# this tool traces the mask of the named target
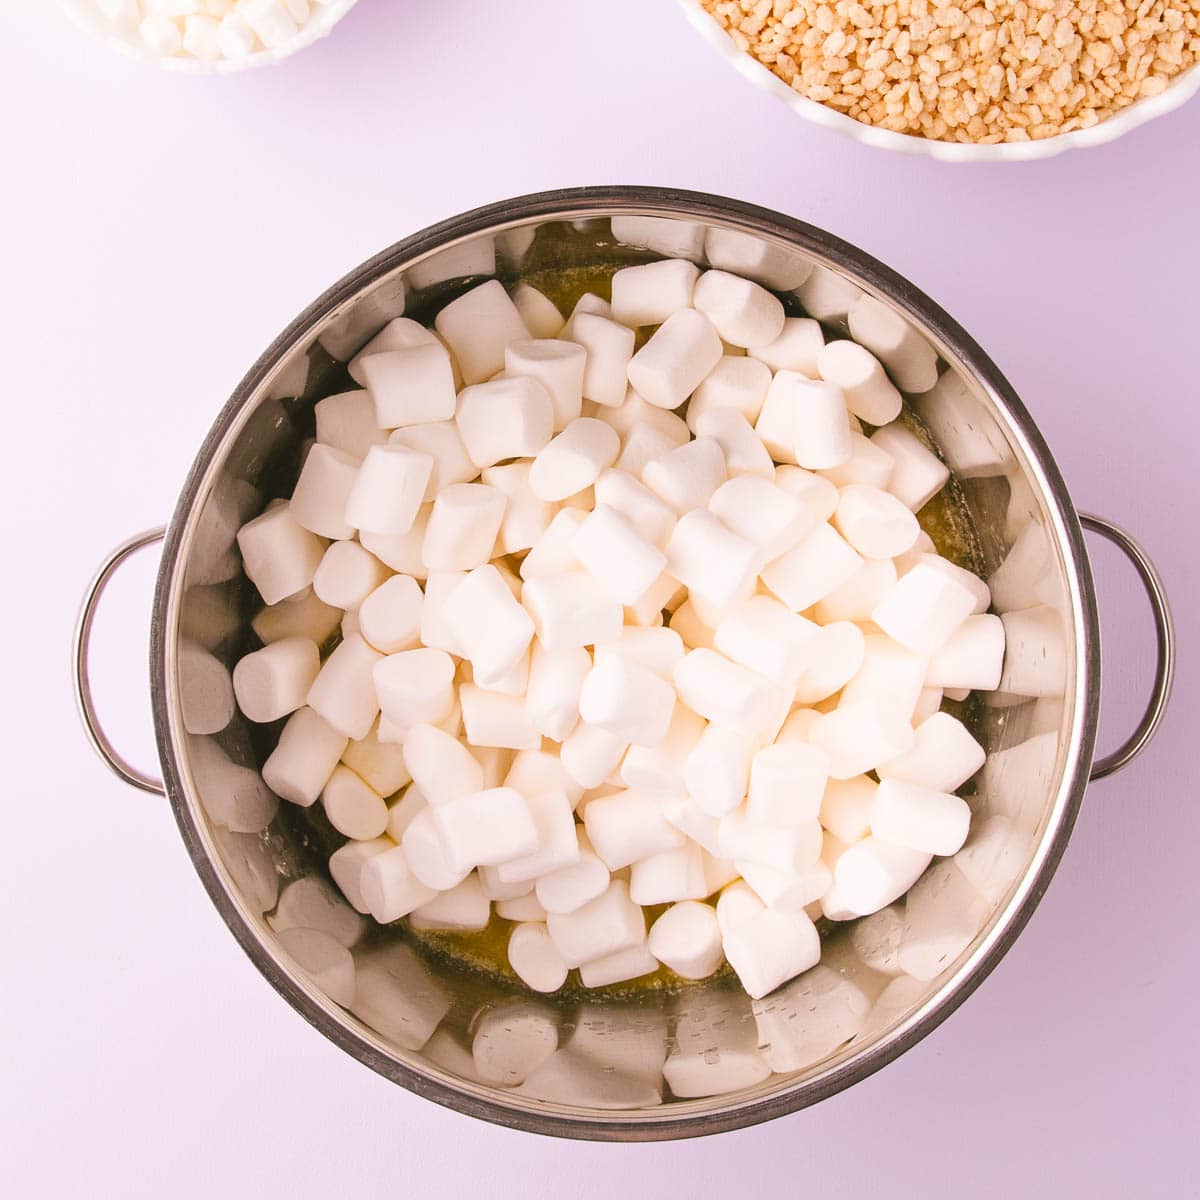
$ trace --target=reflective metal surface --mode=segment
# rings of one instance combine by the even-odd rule
[[[150,666],[158,742],[167,791],[197,871],[236,938],[278,991],[326,1036],[380,1073],[421,1095],[490,1121],[561,1136],[639,1140],[698,1135],[748,1125],[813,1103],[875,1071],[928,1033],[976,988],[1027,922],[1063,851],[1091,768],[1099,695],[1099,643],[1094,593],[1078,518],[1041,436],[1001,374],[963,330],[910,284],[861,252],[807,225],[732,200],[656,189],[587,189],[528,197],[466,214],[398,244],[341,281],[295,322],[254,366],[215,423],[194,464],[166,536],[155,604]],[[975,814],[970,839],[955,858],[939,860],[904,900],[868,919],[829,928],[821,964],[762,1001],[751,1001],[726,978],[658,993],[532,996],[515,980],[473,973],[426,952],[400,927],[369,929],[327,884],[327,857],[340,841],[319,812],[280,803],[265,789],[257,770],[278,731],[245,723],[232,704],[228,670],[256,641],[250,625],[260,606],[241,572],[233,535],[243,521],[291,489],[313,430],[314,400],[350,386],[344,363],[385,323],[402,312],[421,321],[482,278],[575,278],[579,291],[600,286],[614,266],[677,254],[754,276],[778,291],[792,313],[817,316],[832,336],[849,328],[873,346],[906,394],[907,419],[930,436],[954,473],[965,551],[986,578],[1009,635],[1003,682],[972,718],[989,758],[966,796]],[[937,353],[937,377],[910,375],[905,355],[926,343]]]

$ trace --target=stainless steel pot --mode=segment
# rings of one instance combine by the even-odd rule
[[[109,555],[87,592],[75,645],[76,688],[86,730],[109,767],[134,786],[168,796],[197,872],[235,937],[272,985],[319,1031],[373,1069],[423,1096],[487,1120],[548,1134],[597,1139],[651,1140],[705,1134],[761,1122],[815,1102],[869,1075],[922,1039],[981,983],[1028,921],[1062,855],[1086,785],[1130,762],[1153,735],[1168,699],[1175,651],[1168,605],[1153,567],[1133,540],[1110,523],[1077,515],[1043,439],[1003,376],[963,330],[912,285],[855,248],[803,223],[731,200],[661,189],[593,188],[523,197],[457,217],[397,244],[343,279],[294,322],[255,364],[221,413],[196,458],[169,526],[133,538]],[[975,786],[971,840],[954,859],[939,860],[905,899],[880,915],[832,930],[820,965],[758,1003],[722,980],[662,994],[538,997],[424,954],[397,929],[373,932],[354,947],[354,991],[338,990],[338,1004],[279,941],[289,897],[324,895],[331,832],[311,811],[278,804],[256,773],[270,740],[234,713],[228,668],[250,645],[255,598],[240,569],[233,535],[243,521],[292,487],[311,428],[314,399],[345,386],[344,362],[401,310],[420,319],[482,277],[602,267],[651,259],[665,253],[739,264],[769,284],[795,289],[833,330],[860,289],[875,297],[937,348],[942,372],[934,389],[907,399],[951,468],[974,526],[978,555],[1009,633],[1002,692],[989,696],[979,726],[989,756]],[[127,763],[102,732],[87,686],[88,642],[96,604],[109,577],[131,552],[165,538],[151,630],[150,673],[162,782]],[[1151,700],[1138,728],[1116,752],[1092,762],[1100,694],[1100,641],[1095,598],[1081,524],[1117,543],[1136,566],[1152,602],[1159,655]]]

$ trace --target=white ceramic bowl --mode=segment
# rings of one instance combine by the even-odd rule
[[[873,147],[932,157],[947,162],[1015,162],[1049,158],[1067,150],[1102,145],[1143,124],[1176,109],[1200,90],[1200,65],[1195,65],[1175,77],[1161,94],[1136,101],[1113,116],[1088,129],[1075,130],[1041,140],[985,145],[940,141],[895,132],[859,122],[827,106],[802,96],[749,54],[739,50],[721,26],[702,8],[698,0],[679,0],[690,22],[711,46],[744,77],[776,97],[805,119]]]
[[[168,69],[197,74],[227,74],[253,67],[278,63],[327,35],[341,18],[351,9],[357,0],[337,0],[315,7],[314,18],[289,41],[275,48],[259,51],[242,58],[205,61],[186,55],[163,57],[154,55],[147,50],[135,30],[126,32],[116,28],[106,20],[92,0],[62,0],[66,10],[76,24],[122,52]]]

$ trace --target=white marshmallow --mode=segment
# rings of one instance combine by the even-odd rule
[[[897,580],[897,571],[891,559],[866,560],[840,587],[827,595],[814,606],[814,617],[822,624],[846,621],[869,622],[874,610],[895,584]]]
[[[828,778],[828,767],[824,754],[814,746],[800,742],[778,742],[757,751],[751,761],[746,815],[752,822],[778,826],[809,821],[817,819]]]
[[[643,977],[658,969],[659,963],[644,943],[582,964],[579,969],[581,981],[585,987],[593,988],[605,987]]]
[[[473,746],[491,746],[517,750],[536,749],[540,744],[540,734],[530,724],[526,715],[523,697],[491,691],[466,683],[459,691],[467,743]]]
[[[943,688],[922,687],[913,714],[912,720],[915,728],[931,716],[940,711],[944,696]]]
[[[597,663],[584,679],[579,699],[580,718],[589,724],[607,731],[625,742],[651,747],[656,745],[667,735],[675,703],[675,691],[672,684],[653,671],[618,654]]]
[[[522,579],[528,581],[539,577],[554,576],[579,567],[572,550],[575,533],[585,518],[586,513],[572,508],[565,508],[556,513],[545,531],[522,561],[519,571]]]
[[[705,242],[706,257],[711,266],[750,278],[775,291],[790,291],[800,286],[812,271],[812,262],[791,247],[779,246],[755,235],[713,226],[709,228]]]
[[[782,329],[778,336],[769,343],[751,348],[750,354],[774,371],[784,370],[799,373],[814,380],[818,375],[817,363],[824,344],[824,335],[817,321],[807,318],[787,317],[784,322]]]
[[[357,740],[367,736],[379,713],[379,705],[373,680],[374,667],[383,657],[356,634],[345,639],[324,662],[307,695],[307,704],[332,726],[347,737]]]
[[[402,746],[380,742],[377,722],[365,738],[348,743],[341,756],[341,760],[382,796],[389,797],[411,781],[411,776],[404,762]]]
[[[637,248],[647,249],[665,257],[684,258],[698,263],[703,258],[708,226],[700,222],[685,221],[674,218],[639,216],[614,216],[611,220],[612,237],[620,243]]]
[[[823,477],[793,464],[782,464],[776,467],[775,480],[776,485],[800,501],[811,513],[817,523],[828,521],[836,510],[839,495],[837,487]]]
[[[427,803],[419,788],[411,786],[406,789],[401,797],[388,805],[388,815],[387,836],[397,843],[401,843],[406,832],[421,812],[428,807]]]
[[[815,265],[805,281],[796,289],[796,293],[807,312],[816,320],[834,322],[843,319],[858,298],[863,294],[857,286],[831,268]]]
[[[829,524],[818,524],[810,534],[788,551],[767,565],[761,572],[762,582],[791,610],[798,613],[811,607],[847,582],[859,568],[864,560]]]
[[[718,857],[718,837],[720,818],[709,815],[692,799],[684,793],[663,798],[663,813],[668,822],[703,849],[706,856],[705,874],[707,894],[711,894],[738,876],[738,872],[729,865],[729,877],[713,882],[721,873],[722,867],[712,865],[726,863]]]
[[[632,865],[630,877],[630,897],[636,903],[646,906],[671,903],[686,900],[702,900],[709,894],[703,866],[703,851],[696,843],[690,842],[683,846],[643,858]]]
[[[357,610],[367,597],[388,578],[389,572],[386,566],[358,542],[347,540],[330,543],[313,577],[313,589],[319,599],[332,607],[350,611]]]
[[[852,454],[851,433],[843,395],[834,385],[812,380],[797,372],[781,370],[774,377],[756,425],[757,431],[776,461],[798,465],[811,470],[832,468],[846,462]]]
[[[704,732],[705,726],[703,719],[682,704],[676,703],[667,735],[654,747],[631,746],[621,765],[621,780],[629,788],[682,797],[686,795],[684,768],[688,756]]]
[[[437,333],[444,339],[459,365],[465,384],[473,385],[491,377],[503,368],[505,348],[511,343],[530,339],[530,333],[517,309],[499,281],[491,280],[467,292],[443,308],[434,321]]]
[[[715,648],[731,660],[793,691],[814,654],[818,626],[796,614],[769,596],[755,595],[731,608],[716,626],[713,638]]]
[[[691,436],[687,423],[677,414],[649,403],[632,387],[628,387],[622,404],[615,408],[590,403],[585,406],[585,415],[607,422],[625,439],[639,429],[646,427],[661,434],[674,446],[685,444]]]
[[[748,475],[738,475],[722,484],[713,494],[708,503],[709,510],[733,532],[757,546],[762,563],[772,561],[810,533],[818,521],[817,516],[796,497],[767,479]]]
[[[782,912],[802,912],[828,891],[832,883],[832,871],[821,861],[796,872],[783,872],[750,860],[738,860],[734,867],[764,904]]]
[[[401,534],[411,529],[423,500],[433,469],[433,457],[397,444],[370,447],[348,496],[345,516],[347,523],[358,529],[387,534]]]
[[[579,697],[584,678],[591,669],[591,658],[586,649],[577,647],[551,651],[539,643],[533,646],[525,703],[527,719],[542,736],[561,742],[569,735],[579,718]]]
[[[597,507],[604,505],[623,515],[647,541],[660,548],[664,546],[676,522],[676,514],[669,505],[631,474],[623,470],[607,469],[601,471],[595,481],[595,497]]]
[[[316,644],[307,638],[293,637],[279,640],[242,657],[235,666],[232,676],[233,688],[239,708],[248,719],[257,723],[271,722],[297,710],[301,707],[320,669],[320,657]]]
[[[933,388],[938,378],[936,353],[904,316],[875,298],[864,294],[853,304],[848,313],[850,336],[884,362],[900,390],[911,393],[923,393]]]
[[[930,655],[940,649],[971,614],[977,599],[962,583],[928,562],[922,561],[905,573],[872,611],[871,619],[895,641],[916,653]]]
[[[690,601],[684,601],[672,614],[668,623],[670,629],[678,633],[688,649],[713,649],[713,629],[701,617]]]
[[[694,307],[709,318],[724,341],[736,346],[757,347],[767,345],[776,339],[784,328],[785,314],[781,302],[763,287],[749,280],[718,270],[710,270],[701,275],[695,286],[693,297]]]
[[[572,310],[559,335],[562,340],[574,340],[574,321],[581,314],[591,314],[601,316],[611,320],[613,316],[611,304],[595,294],[590,292],[581,295]]]
[[[454,705],[454,662],[444,651],[420,648],[381,657],[375,663],[372,674],[375,693],[384,716],[390,721],[403,727],[424,723],[437,723],[449,715]]]
[[[311,708],[301,706],[288,720],[281,731],[275,748],[265,762],[262,769],[263,780],[274,793],[284,799],[304,807],[312,805],[320,794],[347,746],[347,737],[333,727]]]
[[[624,605],[635,604],[659,578],[667,564],[666,556],[640,534],[631,521],[616,510],[604,504],[599,504],[586,516],[575,535],[572,546],[574,557]]]
[[[519,923],[513,930],[509,940],[507,952],[509,964],[521,980],[534,991],[545,993],[557,991],[566,981],[568,970],[544,923]]]
[[[859,670],[846,685],[839,700],[839,704],[873,703],[892,707],[907,721],[912,721],[916,705],[924,686],[930,661],[924,656],[913,654],[884,634],[870,634],[865,637],[864,660]]]
[[[808,733],[812,724],[820,714],[816,709],[806,708],[796,708],[791,711],[775,738],[777,743],[808,742]]]
[[[680,519],[667,542],[667,563],[670,574],[691,590],[693,600],[700,599],[719,609],[724,609],[752,587],[759,555],[754,544],[732,532],[716,516],[704,509],[693,509]]]
[[[523,602],[534,623],[539,641],[546,649],[557,650],[615,640],[620,635],[623,619],[621,602],[589,574],[579,569],[558,574],[526,579],[522,594]]]
[[[709,816],[720,817],[738,807],[747,792],[751,759],[755,751],[755,739],[737,728],[711,723],[703,731],[692,747],[684,762],[682,776],[688,796]]]
[[[898,424],[890,424],[875,431],[869,440],[876,446],[886,451],[893,461],[893,469],[886,488],[914,512],[918,511],[943,488],[949,478],[949,468],[909,430]]]
[[[893,844],[879,837],[871,835],[849,847],[838,857],[834,870],[834,886],[840,899],[852,914],[865,916],[884,908],[909,890],[932,860],[930,854]]]
[[[847,621],[839,621],[821,627],[815,637],[810,664],[797,685],[794,698],[797,704],[814,704],[826,699],[841,689],[859,670],[865,657],[865,639],[861,629]]]
[[[908,753],[880,765],[877,770],[881,779],[893,779],[917,784],[943,792],[954,792],[982,767],[986,759],[986,752],[962,723],[948,713],[936,712],[916,727],[916,743]]]
[[[368,840],[382,835],[388,827],[388,808],[382,797],[348,767],[339,765],[332,773],[323,791],[322,801],[326,814],[334,828],[348,837],[358,840]]]
[[[571,777],[582,787],[593,788],[601,784],[615,769],[628,747],[627,743],[608,731],[580,720],[562,744],[560,754],[563,766]]]
[[[422,558],[424,542],[432,509],[431,503],[420,508],[410,530],[403,534],[378,534],[365,531],[360,532],[359,541],[362,546],[396,573],[409,575],[418,580],[424,580],[428,573]]]
[[[429,571],[468,571],[490,561],[506,505],[506,498],[502,492],[483,484],[458,484],[449,487],[440,492],[432,507],[421,551],[422,561]]]
[[[721,935],[714,908],[693,900],[686,900],[673,905],[654,922],[648,934],[648,948],[657,960],[685,979],[702,979],[714,973],[724,959]]]
[[[362,602],[359,612],[360,634],[375,648],[385,655],[416,647],[419,643],[424,599],[420,587],[411,577],[397,574],[376,587]]]
[[[543,876],[578,864],[581,855],[570,801],[563,791],[526,793],[526,803],[537,830],[538,840],[536,848],[528,854],[498,864],[499,879],[506,883],[527,882],[532,883]]]
[[[536,379],[524,375],[497,379],[467,387],[459,394],[456,422],[464,444],[473,463],[480,468],[492,466],[502,460],[535,455],[548,444],[553,434],[554,413],[549,391]]]
[[[251,628],[262,643],[267,644],[285,637],[304,636],[321,645],[338,628],[342,615],[340,611],[326,604],[308,587],[298,593],[261,609],[251,621]],[[218,640],[225,639],[223,633]]]
[[[354,529],[345,519],[346,502],[358,473],[358,463],[354,458],[332,447],[316,443],[309,449],[288,506],[292,519],[313,533],[336,540],[347,539],[353,535]]]
[[[724,457],[718,442],[714,438],[701,437],[674,448],[646,464],[642,472],[642,482],[679,515],[704,506],[716,490],[727,478]]]
[[[894,469],[893,459],[883,448],[860,433],[851,432],[851,457],[839,466],[822,471],[822,475],[840,488],[852,484],[864,484],[877,488],[889,490],[888,484]]]
[[[551,300],[536,288],[521,282],[514,290],[512,298],[515,306],[534,339],[553,339],[559,336],[565,323],[561,313]]]
[[[449,864],[453,869],[468,871],[479,865],[497,865],[531,854],[538,848],[539,834],[528,803],[520,793],[510,788],[496,788],[447,801],[430,809],[434,824],[442,838]]]
[[[620,451],[620,439],[615,430],[604,422],[586,417],[573,420],[538,453],[529,471],[529,485],[535,495],[545,501],[563,500],[593,485],[600,474],[616,460]]]
[[[989,585],[971,571],[952,562],[930,550],[921,554],[912,565],[919,562],[930,566],[959,583],[973,595],[975,602],[973,613],[978,614],[986,612],[991,604],[991,594]]]
[[[889,493],[863,484],[852,484],[841,488],[834,524],[848,543],[863,556],[870,559],[892,558],[907,551],[916,541],[920,528],[913,513],[900,501]]]
[[[439,342],[426,343],[370,355],[361,359],[360,366],[374,406],[376,423],[386,429],[449,420],[455,415],[455,387],[450,357]]]
[[[698,432],[697,423],[701,418],[714,412],[730,410],[740,413],[750,425],[756,422],[761,411],[772,377],[771,368],[754,357],[725,355],[705,377],[691,396],[687,412],[687,423],[694,432]]]
[[[768,452],[753,428],[741,414],[731,409],[724,409],[702,414],[696,418],[693,427],[698,437],[710,437],[718,443],[723,455],[726,473],[732,477],[748,475],[760,477],[767,481],[773,480],[775,469]]]
[[[430,804],[436,806],[466,795],[472,795],[484,790],[483,770],[477,760],[457,739],[434,726],[426,724],[415,724],[407,732],[403,749],[405,763],[413,781]]]
[[[504,786],[513,788],[527,796],[560,791],[565,794],[573,807],[578,804],[583,794],[583,788],[572,780],[556,754],[544,752],[539,749],[525,749],[514,755],[503,781]]]
[[[1019,695],[1056,694],[1061,691],[1065,674],[1065,656],[1061,650],[1061,617],[1048,607],[1043,628],[1027,622],[1021,614],[1005,614],[1002,618],[990,613],[969,616],[931,656],[926,684],[947,688],[992,691],[998,688]],[[1057,653],[1057,662],[1042,652],[1048,643]],[[1028,655],[1033,666],[1017,666],[1023,654]],[[1053,667],[1060,664],[1064,668],[1055,675]],[[1031,628],[1036,633],[1032,639],[1026,635]],[[1043,671],[1048,662],[1051,669]]]
[[[616,657],[644,666],[665,679],[672,680],[675,664],[683,657],[684,649],[682,640],[677,633],[665,628],[649,628],[625,626],[619,639],[597,647],[595,656],[597,666]]]
[[[491,904],[482,887],[479,878],[475,873],[471,873],[454,888],[438,894],[411,912],[410,919],[411,927],[418,930],[446,930],[458,932],[479,932],[487,927],[491,913]]]
[[[649,463],[663,456],[681,444],[675,441],[667,434],[649,425],[638,425],[625,434],[622,441],[622,448],[615,465],[621,471],[640,478]]]
[[[420,906],[433,900],[437,893],[418,879],[411,869],[403,847],[397,846],[370,857],[362,864],[359,886],[364,904],[376,921],[385,924],[408,915]]]
[[[577,836],[578,857],[575,862],[538,876],[535,886],[537,899],[548,913],[569,914],[602,894],[609,886],[611,876],[608,868],[594,851],[583,826],[574,829]]]
[[[810,741],[829,756],[831,778],[849,779],[909,751],[915,743],[915,736],[908,719],[891,706],[872,703],[860,703],[842,706],[814,721],[809,733]]]
[[[865,774],[844,780],[829,779],[820,802],[819,817],[821,825],[840,842],[850,846],[870,833],[870,818],[878,784]]]
[[[528,378],[539,383],[551,400],[553,431],[560,431],[580,417],[587,355],[583,347],[571,341],[551,339],[537,339],[511,343],[505,350],[505,378]]]
[[[439,827],[435,822],[432,807],[425,804],[412,818],[403,832],[401,842],[406,860],[413,874],[425,885],[438,891],[447,891],[457,886],[469,872],[460,868],[451,861],[448,848]]]
[[[668,410],[678,409],[722,358],[723,348],[717,330],[707,316],[691,308],[684,308],[670,315],[640,350],[634,354],[628,365],[628,379],[633,388],[649,403]]]
[[[633,330],[612,320],[594,313],[579,313],[571,318],[571,338],[586,349],[587,357],[583,381],[583,397],[598,404],[616,407],[621,405],[625,397],[628,369],[634,352],[635,336]]]
[[[365,358],[375,354],[429,344],[440,344],[436,334],[411,318],[400,316],[390,321],[364,345],[349,361],[348,370],[353,380],[361,386],[366,388],[366,376],[362,365]],[[326,441],[318,432],[318,440]]]
[[[589,839],[596,853],[611,871],[615,871],[649,856],[680,847],[685,843],[684,835],[664,818],[662,797],[652,794],[627,790],[590,800],[584,815],[585,825]]]
[[[533,622],[509,589],[497,567],[490,563],[474,569],[451,591],[444,603],[442,619],[451,638],[472,665],[476,682],[483,687],[489,687],[519,662],[528,649],[534,630]]]
[[[365,842],[349,841],[333,853],[329,861],[329,871],[334,882],[353,908],[360,914],[366,914],[370,911],[361,891],[362,868],[369,859],[394,849],[396,844],[389,838],[382,837]]]
[[[374,405],[369,392],[364,389],[335,394],[318,401],[314,407],[317,442],[331,446],[361,461],[372,447],[387,443],[387,433],[376,423]]]
[[[611,282],[613,315],[616,320],[630,327],[660,325],[676,312],[691,305],[693,290],[700,273],[694,263],[684,259],[668,259],[621,269],[613,274]]]
[[[821,351],[817,361],[817,370],[821,378],[841,388],[850,413],[873,425],[881,426],[893,421],[900,413],[902,402],[900,394],[892,384],[878,359],[865,347],[849,340],[837,340],[827,344]]]
[[[721,857],[732,860],[757,862],[786,874],[793,874],[810,868],[819,860],[822,847],[822,830],[816,819],[776,826],[763,824],[750,819],[747,808],[743,806],[721,817],[716,838]]]
[[[467,572],[431,572],[425,584],[424,597],[421,609],[420,642],[428,647],[442,650],[460,657],[465,657],[464,649],[453,636],[448,627],[445,618],[446,604],[453,591],[466,577]]]
[[[423,497],[423,503],[432,503],[440,491],[452,484],[470,482],[479,476],[479,471],[471,461],[462,442],[456,423],[452,419],[399,428],[388,436],[388,444],[404,446],[413,451],[427,455],[432,461],[431,471]]]
[[[688,652],[675,668],[674,679],[680,700],[688,707],[710,721],[730,726],[753,736],[771,738],[785,719],[790,700],[786,690],[762,676],[734,663],[712,650],[699,649]]]
[[[892,779],[884,779],[877,789],[870,816],[871,829],[875,836],[911,849],[942,856],[955,854],[965,842],[971,818],[970,810],[965,802],[957,796],[915,784]]]
[[[820,959],[820,938],[811,920],[802,912],[782,912],[763,906],[760,910],[742,915],[723,936],[723,947],[725,955],[747,993],[754,999],[761,999],[781,985],[815,965]]]
[[[630,900],[627,883],[614,879],[604,893],[570,913],[549,913],[546,922],[549,933],[565,964],[574,967],[642,945],[646,938],[645,922],[641,908]]]

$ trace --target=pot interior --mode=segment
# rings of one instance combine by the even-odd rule
[[[737,205],[623,202],[460,220],[389,252],[319,301],[264,357],[216,424],[181,502],[164,566],[159,612],[166,722],[160,736],[176,809],[201,874],[234,932],[279,989],[327,1034],[387,1075],[435,1099],[504,1123],[584,1136],[653,1137],[712,1131],[768,1116],[820,1098],[881,1064],[937,1023],[969,980],[1001,953],[1040,893],[1065,839],[1087,761],[1081,724],[1092,701],[1086,654],[1086,565],[1069,553],[1060,481],[1022,413],[1013,418],[1004,381],[954,326],[891,273],[820,233]],[[355,982],[339,1004],[287,953],[277,934],[301,899],[342,907],[325,863],[342,840],[320,811],[274,801],[256,773],[279,733],[232,714],[229,671],[240,656],[259,645],[249,623],[262,604],[241,571],[234,537],[240,524],[291,490],[314,430],[314,401],[352,387],[345,362],[389,320],[402,314],[426,321],[449,299],[490,276],[531,281],[567,307],[587,289],[605,295],[613,268],[677,254],[759,277],[799,316],[814,309],[829,337],[846,336],[846,308],[864,289],[917,328],[942,356],[937,386],[905,400],[910,422],[926,432],[954,474],[939,529],[991,584],[994,611],[1014,614],[1001,690],[958,707],[988,751],[986,766],[964,792],[974,812],[970,839],[954,858],[938,860],[905,899],[872,918],[827,927],[822,963],[763,1000],[751,1002],[728,975],[703,983],[534,995],[513,976],[468,964],[398,925],[364,928],[353,950]]]

